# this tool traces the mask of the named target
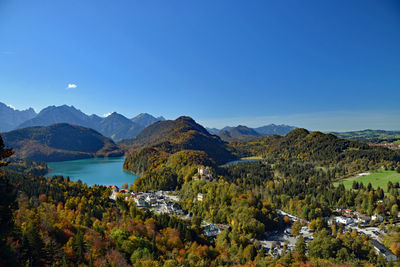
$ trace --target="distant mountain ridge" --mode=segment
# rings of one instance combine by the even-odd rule
[[[124,116],[115,112],[106,117],[101,120],[94,128],[104,135],[111,138],[116,141],[128,138],[131,138],[135,136],[144,128],[142,125],[136,124]]]
[[[62,123],[46,126],[37,126],[20,129],[1,134],[6,146],[13,148],[18,158],[27,159],[37,161],[59,161],[81,159],[94,157],[117,156],[122,156],[123,154],[117,145],[110,139],[104,136],[92,129],[80,126]]]
[[[223,140],[228,141],[241,141],[253,139],[259,137],[267,136],[272,135],[285,135],[298,127],[294,127],[296,126],[268,124],[270,125],[267,125],[255,128],[251,128],[243,125],[239,125],[235,127],[227,126],[221,129],[213,128],[206,128],[209,133],[220,136]]]
[[[14,129],[19,125],[25,121],[31,119],[37,115],[35,111],[31,108],[24,110],[17,110],[13,108],[8,106],[5,104],[0,102],[0,132],[6,132]]]
[[[262,135],[255,131],[255,130],[242,125],[238,125],[240,126],[235,127],[225,130],[221,130],[218,134],[221,138],[222,139],[226,141],[238,141],[236,140],[243,141],[253,139],[262,136]]]
[[[213,128],[206,127],[206,129],[210,134],[217,135],[220,130],[221,129]]]
[[[64,105],[60,106],[50,106],[45,108],[36,114],[32,108],[25,111],[18,111],[9,107],[4,104],[0,103],[0,132],[5,132],[26,127],[39,126],[47,126],[58,123],[67,123],[95,129],[105,136],[109,137],[116,141],[132,138],[142,131],[146,127],[157,121],[165,120],[162,116],[157,118],[147,113],[142,113],[131,119],[129,119],[122,115],[115,112],[104,118],[96,115],[88,115],[73,106]]]
[[[272,135],[285,135],[296,129],[298,127],[286,125],[282,124],[282,125],[269,124],[269,125],[258,127],[253,129],[261,135],[265,136]]]
[[[132,122],[143,126],[146,127],[158,121],[163,121],[166,119],[162,116],[156,118],[151,115],[147,113],[142,113],[131,119]]]
[[[89,116],[73,106],[61,105],[63,106],[51,106],[47,107],[42,110],[33,118],[24,122],[18,126],[19,129],[28,127],[37,126],[47,126],[58,123],[67,123],[91,128],[95,128],[96,124],[100,122],[102,118],[96,115]]]

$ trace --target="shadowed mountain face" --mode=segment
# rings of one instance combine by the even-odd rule
[[[50,106],[40,111],[37,116],[19,125],[18,128],[22,128],[34,126],[47,126],[58,123],[67,123],[86,127],[93,128],[101,121],[101,117],[95,115],[89,116],[77,109],[73,106],[61,105],[63,106]]]
[[[7,147],[12,147],[15,151],[18,158],[40,161],[59,161],[79,159],[95,157],[114,156],[121,156],[122,154],[117,145],[110,139],[103,136],[95,130],[89,128],[63,123],[47,126],[43,126],[29,127],[1,134]]]
[[[109,137],[116,141],[131,138],[135,136],[146,127],[155,122],[164,119],[163,117],[156,118],[149,114],[143,113],[139,115],[131,120],[115,112],[104,118],[94,115],[87,115],[81,111],[72,106],[62,105],[64,106],[50,106],[44,109],[36,116],[19,124],[18,128],[22,128],[34,126],[47,126],[58,123],[67,123],[75,125],[78,125],[94,129],[98,131],[105,136]]]
[[[245,126],[239,125],[239,126],[232,128],[228,130],[221,130],[218,134],[222,139],[226,141],[243,140],[248,140],[256,138],[261,136],[260,134],[253,129],[249,128]]]
[[[151,115],[147,113],[142,113],[131,119],[132,122],[138,125],[140,125],[144,128],[158,121],[164,121],[165,119],[165,118],[161,116],[157,118],[156,118]]]
[[[97,124],[95,128],[104,135],[113,139],[114,140],[120,140],[133,137],[137,135],[144,127],[137,125],[127,118],[120,114],[115,112],[100,121],[98,125]]]
[[[0,132],[6,132],[14,129],[19,125],[25,121],[31,119],[37,115],[35,111],[31,108],[22,111],[14,109],[0,102]]]
[[[219,129],[215,128],[210,128],[206,127],[206,130],[211,134],[216,135],[221,131]]]
[[[271,124],[265,126],[254,128],[253,129],[261,135],[263,136],[274,135],[285,135],[297,128],[298,127],[286,125],[279,125]]]
[[[197,150],[206,152],[209,157],[217,163],[224,163],[235,158],[226,148],[226,144],[218,136],[212,135],[203,127],[195,122],[192,118],[183,116],[175,120],[160,121],[153,124],[146,128],[136,137],[130,140],[126,140],[120,144],[129,148],[140,148],[148,146],[170,153],[174,153],[183,150]]]

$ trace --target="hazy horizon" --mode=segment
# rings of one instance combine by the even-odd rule
[[[72,106],[88,115],[94,114],[105,118],[113,112],[116,112],[128,118],[132,118],[142,113],[147,113],[155,117],[163,117],[168,120],[173,120],[180,116],[190,116],[204,127],[221,129],[228,126],[233,127],[240,125],[244,125],[253,128],[259,127],[271,124],[280,125],[281,124],[303,128],[313,131],[333,132],[335,131],[339,132],[365,130],[368,129],[377,130],[400,131],[400,121],[396,120],[400,117],[400,112],[396,111],[381,113],[376,113],[373,111],[351,112],[342,111],[321,113],[297,114],[293,114],[269,116],[261,116],[250,118],[239,117],[233,118],[213,118],[206,120],[199,119],[188,114],[184,114],[174,117],[167,117],[162,114],[154,114],[145,111],[135,114],[128,115],[120,113],[117,109],[107,114],[101,114],[89,113],[77,106],[66,104],[62,105]],[[388,121],[397,121],[395,128],[389,128],[386,126]],[[26,107],[19,109],[12,105],[5,103],[9,107],[18,110],[24,110],[31,107]],[[341,128],[335,128],[329,127],[332,123],[335,125],[341,125]],[[32,107],[37,114],[41,111]],[[374,128],[368,125],[379,125]],[[321,118],[323,119],[324,123],[321,123]]]

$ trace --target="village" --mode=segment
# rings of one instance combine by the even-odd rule
[[[373,244],[375,250],[377,254],[381,254],[388,260],[397,260],[397,257],[387,248],[382,244],[384,238],[385,232],[378,227],[374,226],[374,223],[380,223],[384,221],[383,216],[376,214],[369,216],[347,209],[336,208],[337,215],[325,218],[329,226],[335,223],[344,227],[343,230],[346,232],[356,230],[358,234],[363,234],[369,236]],[[291,229],[289,226],[284,229],[267,232],[265,234],[266,238],[261,240],[257,240],[267,253],[273,256],[280,256],[288,252],[293,252],[298,237],[293,237]],[[283,217],[289,218],[291,222],[294,222],[300,220],[303,226],[301,228],[299,232],[299,236],[302,236],[307,244],[313,240],[313,236],[314,230],[308,229],[309,222],[305,220],[281,210],[276,211]]]
[[[149,209],[149,210],[159,214],[166,213],[170,215],[176,215],[182,218],[187,220],[192,218],[193,214],[185,212],[178,203],[180,200],[175,191],[164,191],[160,190],[158,191],[136,192],[131,192],[127,189],[120,189],[115,185],[111,187],[112,191],[109,199],[116,201],[118,196],[122,195],[123,199],[127,201],[132,200],[136,203],[136,207]],[[202,224],[205,237],[214,238],[221,232],[229,227],[229,225],[218,224],[214,224],[207,222],[203,220]],[[203,170],[199,172],[198,179],[212,179],[212,177],[208,170]],[[203,195],[199,194],[196,200],[198,201],[202,201]]]
[[[119,189],[115,184],[112,188],[112,193],[109,199],[116,200],[119,195],[122,195],[126,201],[132,200],[136,203],[136,207],[141,208],[147,208],[151,211],[158,213],[166,213],[170,215],[176,214],[180,216],[184,215],[184,212],[178,203],[180,199],[175,192],[171,191],[161,191],[135,192],[131,192],[127,189]]]
[[[377,253],[384,255],[386,259],[396,260],[396,256],[388,249],[382,245],[385,232],[375,225],[383,222],[385,218],[379,214],[368,216],[349,209],[338,207],[333,209],[334,215],[325,219],[328,225],[336,224],[342,225],[344,231],[351,231],[356,230],[358,234],[364,234],[370,237]],[[112,191],[110,198],[115,201],[121,193],[125,201],[133,200],[138,208],[145,208],[156,213],[166,213],[170,215],[176,215],[184,219],[189,220],[194,215],[183,210],[179,204],[180,199],[175,191],[162,191],[132,192],[127,189],[120,189],[115,185],[111,187]],[[302,236],[307,244],[313,240],[313,230],[309,229],[309,222],[305,220],[281,210],[276,210],[282,218],[287,217],[292,223],[301,220],[302,226],[297,237],[293,236],[291,231],[291,227],[287,226],[279,230],[271,231],[266,232],[263,239],[253,239],[252,242],[256,242],[264,248],[265,253],[276,257],[294,251],[295,246],[298,236]],[[214,224],[203,220],[202,223],[204,235],[209,238],[214,238],[224,230],[230,227],[229,225],[219,224]],[[197,174],[193,176],[192,180],[201,180],[210,181],[214,179],[211,172],[208,168],[202,167],[198,169]],[[204,195],[199,192],[194,201],[203,201]]]

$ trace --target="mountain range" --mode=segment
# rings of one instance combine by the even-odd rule
[[[209,133],[220,136],[224,140],[229,142],[232,141],[244,141],[260,137],[272,135],[285,135],[298,127],[286,125],[280,125],[270,124],[268,125],[255,128],[246,127],[248,126],[239,125],[235,127],[227,126],[221,129],[213,128],[206,128]]]
[[[35,111],[31,108],[24,110],[20,111],[8,106],[5,104],[0,102],[0,132],[6,132],[17,128],[23,122],[33,118],[37,115]]]
[[[115,112],[104,118],[96,115],[88,115],[77,109],[73,106],[61,105],[63,106],[50,106],[45,108],[36,114],[32,108],[24,111],[15,110],[0,102],[0,132],[6,132],[12,130],[35,126],[47,126],[58,123],[67,123],[86,127],[94,129],[107,137],[111,138],[115,141],[132,138],[142,131],[146,127],[157,121],[166,120],[162,117],[156,118],[149,114],[143,113],[131,119],[129,119],[122,115]]]

